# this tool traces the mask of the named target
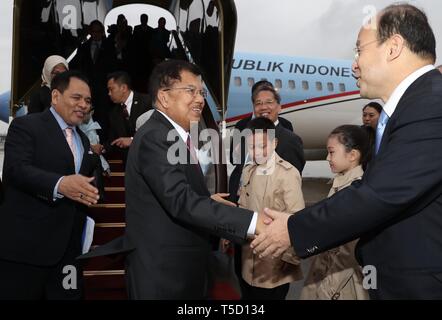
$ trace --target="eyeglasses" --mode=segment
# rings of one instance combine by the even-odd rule
[[[380,41],[377,39],[374,40],[369,42],[362,45],[358,46],[353,49],[354,53],[354,59],[357,60],[359,59],[360,55],[361,51],[362,53],[362,48],[363,48],[371,44]]]
[[[273,98],[272,100],[260,101],[258,101],[254,102],[254,106],[258,107],[263,106],[269,106],[274,104],[275,102],[275,101]]]
[[[194,87],[190,86],[188,87],[174,87],[163,89],[163,91],[178,90],[183,90],[188,94],[194,98],[196,97],[197,93],[203,97],[203,98],[207,98],[208,92],[207,94],[207,90],[203,88],[204,89],[199,90]]]

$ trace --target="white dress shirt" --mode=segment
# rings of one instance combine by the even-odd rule
[[[384,106],[383,109],[390,119],[395,110],[400,100],[405,92],[411,85],[414,81],[415,82],[419,77],[432,70],[436,68],[432,65],[427,65],[417,70],[411,74],[400,83],[396,88]]]
[[[177,131],[180,136],[184,142],[185,143],[186,143],[189,133],[164,113],[156,109],[156,110],[164,116],[172,125]],[[258,212],[254,212],[251,222],[248,229],[247,234],[250,237],[254,236],[255,234],[258,216]],[[195,154],[198,154],[198,151],[195,147]]]

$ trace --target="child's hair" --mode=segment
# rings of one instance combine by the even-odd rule
[[[360,159],[360,163],[365,171],[367,165],[371,158],[373,146],[374,146],[374,130],[370,127],[365,126],[361,127],[356,125],[343,125],[336,128],[330,133],[329,137],[335,136],[341,144],[344,145],[346,152],[349,152],[354,149],[359,151],[361,155]]]
[[[253,119],[248,123],[247,128],[247,129],[251,130],[251,133],[254,134],[257,132],[261,133],[265,133],[267,134],[269,130],[274,132],[271,134],[266,135],[272,140],[275,138],[275,130],[276,128],[274,124],[270,119],[263,117],[258,117]]]

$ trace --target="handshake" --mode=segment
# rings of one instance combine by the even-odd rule
[[[256,255],[258,253],[261,258],[271,256],[274,258],[280,257],[291,245],[287,223],[291,214],[280,212],[265,208],[263,211],[258,213],[258,218],[256,226],[254,239],[251,243],[251,247]],[[224,199],[230,194],[215,194],[210,197],[216,201],[231,206],[235,206],[237,205]]]
[[[276,258],[280,257],[291,245],[288,229],[288,220],[291,215],[283,212],[279,212],[266,208],[261,212],[259,212],[255,233],[255,237],[250,246],[255,254],[259,254],[259,258],[263,258],[269,256]]]

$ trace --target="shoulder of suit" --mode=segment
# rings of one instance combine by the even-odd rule
[[[292,164],[287,161],[286,161],[283,159],[275,152],[276,154],[276,162],[278,166],[280,166],[286,170],[289,170],[295,167]]]
[[[251,116],[247,117],[238,121],[235,125],[235,128],[241,130],[245,129],[249,121],[251,120]]]

